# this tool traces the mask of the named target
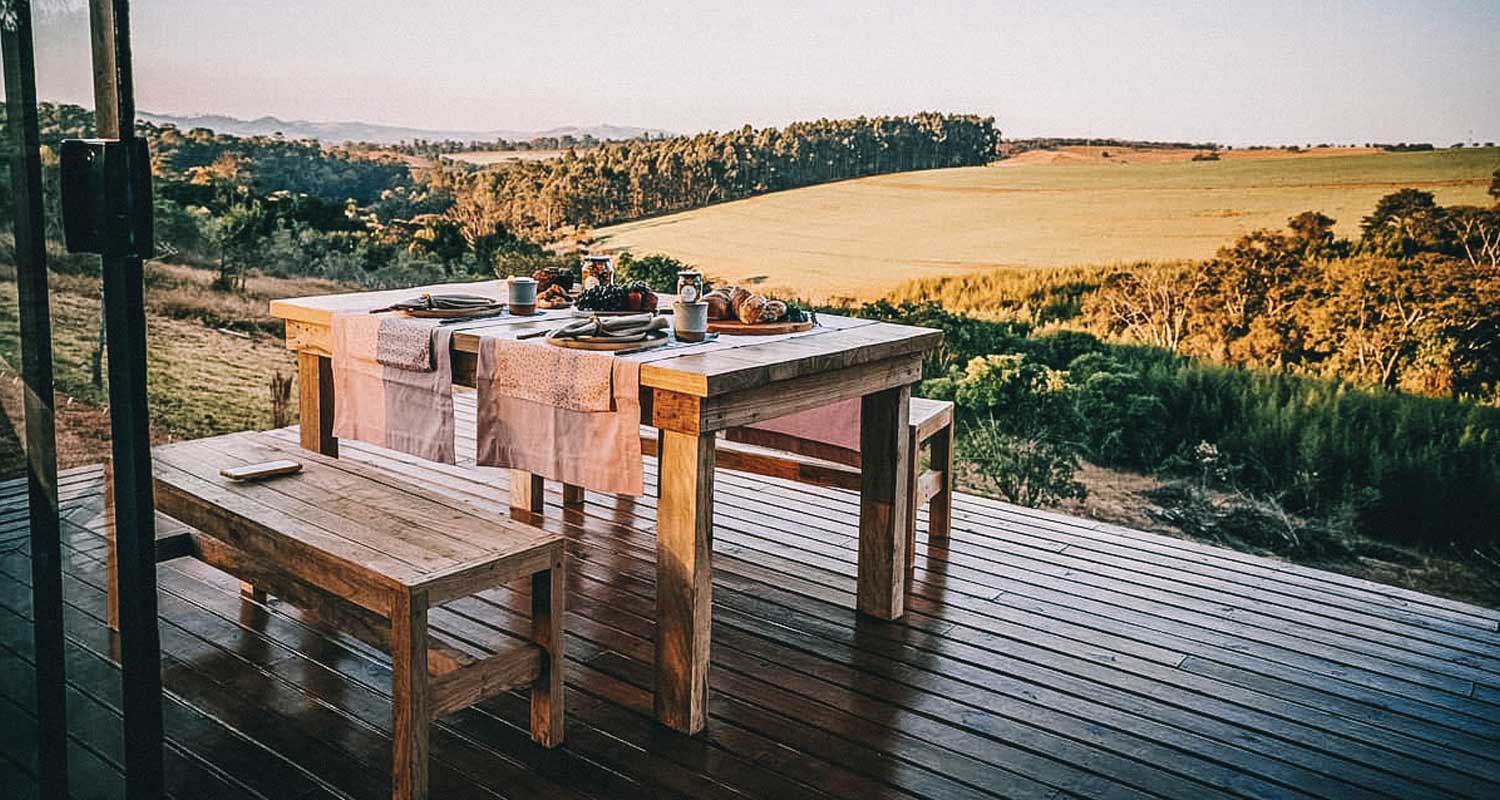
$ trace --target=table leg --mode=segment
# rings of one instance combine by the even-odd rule
[[[511,496],[510,505],[513,510],[542,514],[545,507],[545,483],[542,477],[525,471],[512,469],[510,473]]]
[[[910,396],[910,386],[901,386],[865,395],[862,401],[861,434],[861,497],[857,603],[859,612],[882,619],[897,619],[904,614],[904,589],[907,558],[907,516],[910,487],[909,462],[913,456],[908,445],[907,425]]]
[[[676,730],[691,734],[702,730],[706,723],[711,616],[711,570],[713,474],[715,455],[715,435],[663,431],[659,456],[662,462],[660,499],[658,507],[656,687],[655,708],[659,721]]]
[[[583,486],[565,483],[563,485],[563,502],[564,506],[573,507],[582,506],[585,501],[585,490]]]
[[[333,434],[334,395],[331,359],[311,353],[298,351],[299,410],[301,447],[332,457],[338,457],[338,440]]]
[[[428,682],[427,601],[425,595],[398,592],[392,607],[391,632],[393,725],[392,797],[396,800],[425,800],[428,796],[428,773],[430,702]]]
[[[915,429],[908,424],[907,429],[907,476],[908,474],[905,525],[906,556],[905,577],[903,582],[904,592],[910,593],[914,579],[914,566],[916,543],[916,533],[918,509],[916,498],[917,494],[916,483],[921,470],[920,446]]]

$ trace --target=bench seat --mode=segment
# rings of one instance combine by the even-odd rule
[[[161,532],[157,544],[158,560],[190,555],[239,579],[245,592],[260,600],[267,593],[308,613],[316,621],[392,654],[394,732],[393,797],[426,798],[428,725],[433,720],[515,686],[531,686],[531,737],[548,748],[563,739],[562,628],[564,597],[562,537],[502,515],[484,511],[362,465],[319,455],[268,434],[252,432],[165,445],[152,450],[156,510],[182,524]],[[475,642],[475,637],[443,630],[443,604],[521,579],[531,579],[532,618],[529,638],[495,635],[496,641]],[[301,462],[300,473],[257,481],[234,482],[220,476],[219,469],[284,459]],[[111,564],[108,597],[110,626],[118,626],[111,481],[106,480],[106,536]]]

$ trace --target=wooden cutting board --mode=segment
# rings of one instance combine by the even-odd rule
[[[811,329],[813,324],[810,320],[801,322],[784,322],[748,324],[735,320],[711,320],[708,324],[708,332],[726,335],[776,335],[803,332]]]

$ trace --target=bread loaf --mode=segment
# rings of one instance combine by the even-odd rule
[[[769,299],[737,286],[714,289],[703,297],[709,304],[709,318],[713,320],[735,319],[746,324],[757,324],[775,322],[784,318],[787,312],[787,306],[783,301]]]

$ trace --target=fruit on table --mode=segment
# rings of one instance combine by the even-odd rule
[[[654,312],[658,305],[658,297],[643,281],[637,281],[627,284],[601,285],[588,288],[581,294],[576,302],[576,307],[582,310],[599,311],[645,311]]]

